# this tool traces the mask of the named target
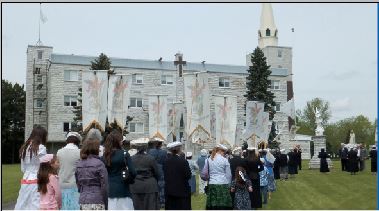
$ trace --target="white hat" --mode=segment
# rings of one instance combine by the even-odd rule
[[[149,141],[149,139],[147,138],[138,138],[140,139],[133,140],[129,143],[132,145],[147,145]]]
[[[170,149],[175,147],[183,145],[182,144],[182,143],[178,141],[174,141],[176,142],[172,142],[167,145],[167,148]]]
[[[219,148],[223,149],[223,150],[227,151],[229,149],[227,147],[221,144],[217,144],[216,147]]]
[[[192,152],[187,152],[186,155],[186,157],[192,157]]]
[[[233,149],[232,154],[235,155],[240,155],[242,152],[242,148],[241,147],[237,147]]]
[[[282,148],[284,149],[280,149],[280,152],[285,152],[286,149]]]
[[[70,132],[66,135],[66,139],[70,137],[70,136],[74,136],[78,138],[80,142],[82,139],[82,138],[80,134],[76,132]]]
[[[47,154],[43,155],[43,156],[39,158],[40,163],[45,163],[49,162],[53,159],[54,155],[55,154]]]
[[[247,150],[250,151],[258,149],[255,147],[248,147]]]
[[[207,151],[206,149],[202,149],[200,152],[201,157],[202,156],[206,156],[208,152]]]
[[[123,136],[123,141],[126,141],[126,136]]]
[[[158,137],[154,137],[151,141],[164,142],[164,140]]]
[[[263,152],[263,149],[259,149],[258,152]]]
[[[129,151],[128,149],[128,153],[130,154],[130,156],[136,155],[134,154],[137,154],[138,150],[137,152],[137,149],[131,149]]]

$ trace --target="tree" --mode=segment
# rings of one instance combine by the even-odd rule
[[[267,65],[266,58],[262,50],[258,46],[254,51],[251,56],[251,60],[252,66],[249,66],[248,72],[247,83],[246,81],[247,92],[244,96],[246,97],[248,101],[259,101],[264,102],[264,111],[269,113],[269,118],[271,121],[274,117],[275,112],[274,108],[276,104],[274,100],[274,95],[269,89],[271,83],[268,78],[271,74],[270,66]],[[278,146],[278,143],[272,143],[273,139],[276,137],[275,124],[272,124],[271,132],[270,133],[268,142],[270,148]]]
[[[303,122],[307,129],[311,129],[313,133],[311,134],[313,135],[317,125],[316,126],[315,119],[316,121],[315,114],[315,110],[316,108],[320,111],[322,123],[324,127],[328,122],[331,116],[331,112],[329,106],[329,102],[323,100],[323,99],[319,98],[315,98],[310,101],[308,101],[306,107],[302,110],[304,111],[298,111],[298,113],[300,117],[300,122]],[[300,129],[299,134],[303,131]]]
[[[111,66],[111,62],[109,58],[103,53],[101,53],[98,58],[93,61],[91,61],[91,70],[110,70]]]
[[[24,85],[20,85],[17,83],[13,84],[5,80],[2,80],[2,87],[1,130],[2,156],[2,163],[12,163],[19,162],[18,150],[24,142],[25,120],[25,106],[26,94],[24,89]]]

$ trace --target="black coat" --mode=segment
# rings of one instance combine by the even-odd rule
[[[190,197],[191,195],[190,187],[188,181],[191,177],[191,171],[189,165],[187,161],[181,157],[177,155],[168,154],[165,163],[163,167],[165,186],[165,195],[167,196],[186,197]]]
[[[280,160],[279,160],[280,158],[278,154],[275,154],[275,158],[276,158],[274,162],[273,173],[274,171],[274,178],[276,179],[280,179]]]
[[[298,166],[297,154],[294,152],[289,152],[288,155],[289,158],[288,163],[288,173],[291,174],[297,174],[298,172],[297,168]]]
[[[283,167],[288,166],[288,159],[286,154],[280,154],[279,159],[279,163],[280,167]]]
[[[247,163],[247,174],[249,177],[252,183],[253,188],[253,192],[249,192],[250,196],[251,203],[251,207],[255,209],[256,208],[262,208],[262,199],[260,189],[260,179],[259,172],[264,170],[264,167],[261,161],[260,160],[254,161],[248,160]]]
[[[247,167],[247,163],[246,159],[242,158],[239,156],[235,156],[229,160],[230,164],[232,179],[233,181],[235,178],[235,173],[236,169],[238,166],[243,167],[246,171]]]
[[[371,165],[371,172],[377,172],[377,150],[372,150],[370,151]]]
[[[328,164],[327,162],[327,158],[331,158],[330,157],[326,152],[320,152],[318,156],[319,159],[320,157],[320,172],[329,172]]]
[[[348,171],[351,172],[357,172],[359,171],[358,164],[358,159],[357,152],[351,149],[348,153]]]

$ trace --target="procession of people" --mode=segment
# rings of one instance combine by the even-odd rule
[[[128,149],[124,149],[125,138],[118,129],[110,132],[104,139],[98,129],[90,129],[84,139],[78,132],[69,132],[66,136],[66,145],[58,151],[56,155],[47,153],[46,147],[47,137],[47,130],[39,126],[34,128],[30,136],[20,150],[21,169],[24,174],[15,209],[53,209],[76,210],[81,209],[90,210],[99,209],[120,210],[156,210],[160,209],[175,210],[191,210],[191,195],[196,194],[206,194],[205,209],[255,209],[264,208],[274,196],[277,189],[276,181],[280,179],[284,181],[288,179],[288,174],[295,175],[301,168],[301,146],[294,146],[287,155],[286,150],[270,149],[261,146],[243,149],[239,146],[231,149],[224,145],[217,143],[209,153],[206,149],[201,149],[197,159],[193,159],[193,152],[184,152],[182,142],[177,141],[166,144],[159,138],[142,138],[130,141]],[[196,174],[201,177],[196,181]],[[370,155],[375,156],[371,150]]]

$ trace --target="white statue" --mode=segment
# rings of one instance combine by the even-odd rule
[[[355,139],[355,135],[352,129],[350,132],[349,144],[356,144]]]
[[[321,117],[320,111],[316,108],[318,107],[315,108],[315,113],[316,121],[315,121],[317,126],[315,132],[316,136],[323,136],[324,129],[321,123],[322,122]]]

